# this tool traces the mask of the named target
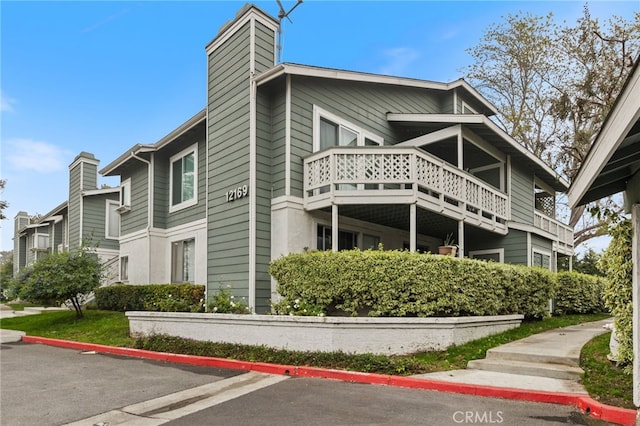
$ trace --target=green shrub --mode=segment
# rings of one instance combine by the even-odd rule
[[[618,363],[622,365],[631,364],[633,359],[632,336],[632,276],[633,272],[632,247],[633,226],[630,220],[624,220],[609,231],[612,239],[601,259],[599,266],[605,273],[604,303],[615,318],[614,323],[616,331],[616,336],[619,343],[618,352]]]
[[[554,296],[556,283],[553,273],[546,270],[427,254],[411,253],[407,251],[356,250],[339,252],[317,251],[289,255],[271,262],[270,273],[278,283],[277,291],[284,298],[274,306],[275,313],[305,314],[299,307],[306,307],[309,315],[321,315],[418,316],[423,317],[442,316],[490,315],[521,313],[529,317],[544,317],[548,312],[549,299]],[[290,311],[282,310],[283,306],[290,307]]]
[[[73,251],[49,254],[38,260],[21,274],[24,280],[19,294],[22,299],[33,302],[41,302],[48,304],[53,302],[62,303],[71,302],[79,319],[83,316],[82,305],[87,295],[99,286],[102,272],[98,255],[83,247]]]
[[[117,311],[148,311],[171,312],[204,312],[205,287],[201,285],[185,284],[151,284],[149,285],[118,285],[98,288],[95,293],[95,303],[99,309]]]
[[[210,298],[207,306],[207,310],[212,313],[222,313],[245,314],[249,314],[251,311],[247,305],[244,297],[237,299],[231,293],[230,286],[225,287],[220,287],[218,292]]]
[[[597,276],[589,275],[576,272],[561,272],[557,274],[558,290],[555,300],[554,314],[578,314],[599,313],[607,311],[604,305],[603,293],[605,284],[604,278]]]

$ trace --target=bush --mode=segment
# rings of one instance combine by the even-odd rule
[[[307,307],[310,315],[324,315],[415,316],[425,317],[440,316],[491,315],[521,313],[531,318],[539,318],[548,314],[548,301],[554,296],[556,283],[553,274],[547,270],[426,254],[411,253],[407,251],[355,250],[339,252],[318,251],[288,255],[270,263],[270,273],[278,283],[277,291],[284,299],[274,306],[275,313],[304,314],[299,307]],[[289,307],[289,313],[282,307]]]
[[[209,312],[216,313],[250,314],[251,310],[247,305],[244,297],[236,300],[234,295],[231,294],[230,286],[225,287],[220,287],[218,292],[214,296],[210,298],[207,308]]]
[[[574,272],[561,272],[557,274],[558,288],[557,297],[556,295],[554,313],[562,315],[565,314],[584,314],[605,312],[606,308],[604,304],[603,294],[605,283],[604,279],[601,277]]]
[[[81,307],[85,297],[100,285],[101,271],[101,265],[98,256],[85,248],[68,252],[52,253],[37,261],[23,273],[23,285],[20,291],[20,297],[31,302],[58,303],[71,302],[79,319],[83,316]]]
[[[618,352],[618,363],[622,365],[631,364],[633,359],[632,336],[632,316],[633,312],[632,301],[632,276],[633,272],[632,251],[632,244],[633,228],[630,220],[625,220],[610,230],[612,240],[601,258],[599,266],[605,273],[604,303],[615,318],[614,323],[616,331],[616,336],[619,343]]]
[[[125,311],[147,311],[170,312],[204,312],[205,287],[201,285],[185,284],[151,284],[149,285],[118,285],[98,288],[95,293],[95,302],[98,309],[124,312]]]

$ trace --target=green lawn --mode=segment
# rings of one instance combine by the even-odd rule
[[[580,359],[581,368],[585,371],[583,378],[583,384],[591,396],[595,399],[609,405],[617,406],[627,408],[634,408],[632,387],[633,385],[633,378],[631,374],[625,374],[622,368],[618,367],[607,359],[607,355],[609,352],[609,343],[611,333],[606,333],[593,339],[583,347]]]
[[[124,347],[135,347],[153,350],[292,365],[303,365],[379,373],[408,375],[465,368],[469,360],[484,358],[488,349],[547,330],[607,318],[609,315],[570,315],[547,318],[541,321],[525,322],[518,328],[441,351],[415,354],[411,356],[354,355],[339,353],[290,352],[262,347],[206,342],[195,342],[184,339],[162,336],[138,340],[128,337],[129,323],[124,313],[107,311],[87,310],[83,319],[76,319],[74,311],[60,311],[20,317],[0,319],[0,328],[20,330],[30,335]],[[625,375],[605,358],[608,351],[608,333],[593,340],[583,349],[581,360],[585,373],[584,384],[593,397],[605,403],[618,406],[631,407],[631,376]]]

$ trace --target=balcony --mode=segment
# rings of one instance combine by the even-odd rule
[[[501,234],[507,234],[507,222],[510,216],[508,195],[468,173],[415,147],[335,147],[311,155],[304,160],[304,203],[307,210],[325,209],[333,205],[380,204],[415,204],[420,208]]]
[[[535,227],[547,232],[553,236],[552,240],[554,245],[553,249],[559,253],[567,255],[573,255],[573,240],[574,242],[573,229],[569,226],[564,224],[536,210],[534,213],[534,225]]]

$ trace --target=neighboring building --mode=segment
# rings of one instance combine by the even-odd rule
[[[82,152],[77,156],[69,167],[69,199],[43,216],[31,217],[27,212],[21,211],[15,217],[14,252],[14,276],[25,267],[48,253],[59,252],[80,247],[83,244],[93,247],[102,260],[105,267],[105,283],[114,282],[118,275],[114,269],[118,267],[120,217],[116,210],[119,206],[120,188],[97,189],[98,175],[97,171],[99,163],[92,154]]]
[[[210,292],[228,284],[260,312],[267,311],[275,290],[267,270],[271,260],[290,253],[311,249],[385,248],[436,251],[447,234],[454,234],[461,256],[555,268],[557,257],[573,255],[573,229],[556,221],[556,192],[567,191],[568,183],[543,162],[520,145],[488,118],[498,111],[464,80],[443,83],[275,62],[278,21],[252,5],[242,9],[232,22],[225,24],[206,50],[208,57],[208,103],[204,109],[154,145],[136,145],[100,171],[107,176],[121,176],[121,281],[133,283],[187,282],[206,283]]]
[[[640,407],[640,248],[640,77],[640,56],[636,61],[622,90],[601,128],[568,193],[570,205],[574,207],[615,194],[623,192],[625,213],[631,213],[634,232],[632,244],[633,272],[632,284],[633,314],[633,386],[634,404]]]

